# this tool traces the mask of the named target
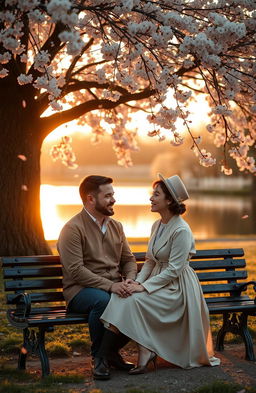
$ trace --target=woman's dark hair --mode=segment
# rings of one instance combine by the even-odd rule
[[[80,183],[79,190],[80,196],[83,202],[85,201],[86,197],[88,194],[92,194],[95,196],[98,194],[100,185],[111,184],[113,181],[113,179],[109,177],[102,176],[96,175],[91,175],[87,177]]]
[[[165,184],[162,180],[158,180],[153,183],[153,188],[154,188],[158,185],[159,185],[164,193],[167,200],[170,201],[170,204],[168,205],[169,211],[176,215],[181,215],[186,212],[186,207],[184,203],[179,204],[179,203],[175,201]]]

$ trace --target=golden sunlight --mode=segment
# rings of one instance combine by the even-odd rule
[[[77,211],[79,211],[82,206],[78,188],[77,186],[55,186],[44,184],[41,188],[40,196],[41,200],[41,214],[45,237],[48,240],[57,239],[61,230],[68,218],[60,214],[58,207],[63,206],[77,206]],[[150,187],[131,187],[117,186],[115,189],[115,193],[116,205],[141,205],[149,205],[149,200],[151,189]],[[152,220],[145,221],[141,222],[141,225],[136,226],[136,234],[134,231],[134,226],[127,218],[127,223],[124,227],[126,236],[133,237],[141,237],[141,233],[145,232],[145,226],[149,228],[148,232],[149,232],[152,224]]]
[[[210,110],[209,106],[204,95],[198,95],[188,106],[188,110],[190,113],[188,119],[191,123],[190,122],[190,126],[194,133],[204,125],[208,124],[209,120],[208,114]],[[133,114],[133,119],[129,125],[129,129],[134,129],[138,127],[138,136],[143,137],[145,142],[155,142],[155,138],[144,138],[147,136],[148,132],[154,130],[153,126],[147,119],[148,114],[141,111]],[[183,124],[183,120],[179,118],[175,123],[177,131],[183,136],[186,134],[187,130],[186,126]],[[161,128],[162,135],[163,135],[169,140],[171,136],[169,130]],[[172,106],[174,108],[175,106],[175,101],[171,96],[168,100],[168,107]]]
[[[189,104],[188,109],[190,112],[189,120],[191,121],[191,128],[196,131],[196,129],[202,127],[202,123],[207,124],[208,120],[208,113],[210,110],[208,103],[203,95],[200,95],[195,97],[194,101]],[[75,133],[79,132],[79,133],[87,135],[91,133],[91,127],[84,125],[82,126],[77,124],[77,120],[75,120],[58,127],[45,138],[45,142],[51,142],[58,141],[62,137],[69,135],[70,136]],[[147,136],[148,132],[154,130],[153,125],[146,119],[149,114],[142,111],[139,111],[133,114],[131,122],[126,125],[129,130],[135,130],[138,126],[138,136],[144,138],[144,142],[149,142],[147,143],[155,142],[155,140],[149,137],[145,138]],[[183,123],[183,119],[178,119],[176,122],[177,131],[181,134],[185,134],[187,130]],[[170,95],[167,100],[169,106],[175,107],[175,101]],[[161,129],[164,136],[168,139],[170,138],[170,132],[167,130]],[[111,131],[111,127],[106,123],[104,123],[104,127],[109,134]]]
[[[90,127],[85,125],[81,126],[82,125],[77,125],[77,121],[75,120],[73,121],[65,124],[58,127],[47,136],[44,141],[47,142],[54,142],[65,136],[72,136],[72,134],[79,132],[79,133],[87,135],[91,133],[91,129]]]

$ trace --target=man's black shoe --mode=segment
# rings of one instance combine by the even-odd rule
[[[109,365],[119,370],[129,371],[130,370],[136,366],[134,364],[129,362],[125,362],[121,355],[118,353],[110,353],[112,354],[108,356],[108,361]]]
[[[108,364],[106,360],[107,359],[95,357],[94,360],[94,366],[93,375],[94,379],[101,380],[105,380],[110,379],[110,373]]]

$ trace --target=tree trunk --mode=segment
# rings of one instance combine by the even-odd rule
[[[1,126],[0,137],[1,154],[0,155],[0,256],[50,254],[51,251],[44,237],[40,214],[40,156],[42,141],[39,129],[40,119],[23,98],[22,100],[17,91],[9,92],[5,91],[5,96],[1,96],[0,122]],[[26,157],[26,160],[19,159],[19,155]]]

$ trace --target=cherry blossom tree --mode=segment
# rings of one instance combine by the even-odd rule
[[[160,141],[165,138],[163,130],[167,130],[171,145],[178,146],[182,144],[184,136],[177,127],[177,119],[181,118],[191,142],[191,146],[201,165],[210,166],[215,164],[215,159],[203,146],[202,135],[194,135],[191,129],[189,105],[196,95],[205,94],[209,104],[209,123],[205,132],[211,133],[213,141],[223,152],[222,171],[226,174],[232,173],[228,165],[230,157],[235,160],[240,170],[255,173],[255,163],[252,152],[255,147],[256,84],[255,80],[256,62],[255,58],[256,4],[253,0],[42,0],[0,0],[0,100],[1,137],[0,174],[1,178],[0,201],[1,210],[0,239],[0,255],[50,253],[49,249],[44,239],[39,210],[40,168],[40,150],[44,138],[57,127],[74,119],[91,126],[94,139],[98,140],[105,131],[106,123],[110,127],[114,150],[121,165],[131,165],[130,152],[136,148],[136,133],[127,127],[133,113],[140,110],[146,112],[151,125],[148,135]],[[68,166],[75,167],[75,159],[68,138],[64,138],[52,151],[53,159],[60,158]]]

